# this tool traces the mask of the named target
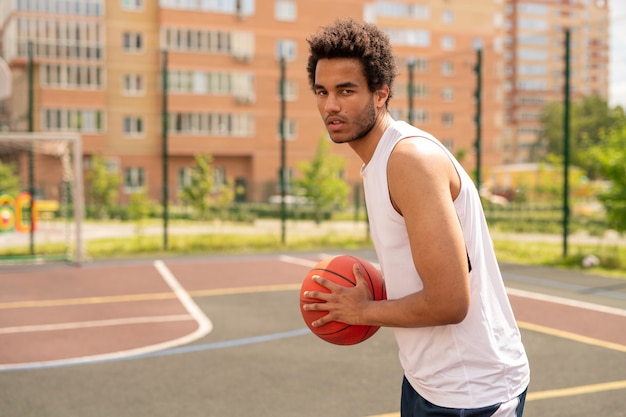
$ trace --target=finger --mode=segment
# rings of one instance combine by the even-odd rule
[[[318,275],[312,275],[312,280],[318,284],[328,289],[332,292],[336,291],[336,290],[341,288],[341,286],[329,280]]]
[[[332,321],[329,317],[329,315],[326,315],[312,322],[311,325],[314,327],[320,327]]]
[[[302,306],[303,309],[309,311],[328,311],[324,307],[325,303],[307,303]],[[329,316],[329,314],[322,316],[309,324],[313,327],[318,327],[322,326],[327,323],[333,321]]]
[[[366,290],[369,299],[372,299],[370,290],[368,285],[361,271],[361,268],[359,264],[354,264],[353,268],[353,272],[355,277],[356,287],[368,289]]]
[[[308,290],[310,291],[305,291],[303,294],[305,298],[316,300],[324,301],[324,302],[328,301],[328,299],[330,295],[330,293],[322,291]]]
[[[325,302],[307,302],[302,305],[302,309],[309,311],[328,311],[328,309]]]
[[[356,279],[356,285],[359,285],[360,282],[365,282],[365,280],[361,271],[360,267],[358,263],[355,263],[353,266],[353,273]]]
[[[319,327],[323,326],[328,323],[335,321],[335,317],[334,317],[333,313],[329,313],[317,318],[317,319],[310,323],[314,327]],[[323,307],[319,310],[324,311]]]

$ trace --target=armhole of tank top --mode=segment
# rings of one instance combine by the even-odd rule
[[[455,162],[452,155],[448,149],[444,145],[433,138],[426,136],[420,135],[415,136],[404,136],[399,139],[394,146],[394,149],[400,141],[407,139],[414,138],[420,138],[428,140],[434,144],[441,148],[441,149],[448,158],[456,174],[459,181],[459,187],[457,195],[453,200],[453,204],[459,197],[464,187],[463,177],[459,171],[459,168]],[[391,196],[388,197],[392,203]]]
[[[459,188],[457,196],[453,200],[453,204],[456,204],[456,202],[459,197],[460,196],[464,186],[463,176],[462,176],[458,166],[450,152],[441,143],[436,140],[427,136],[404,136],[398,139],[398,141],[394,145],[390,153],[391,154],[399,142],[405,139],[416,138],[422,138],[430,141],[441,148],[442,150],[448,158],[454,169],[458,178],[459,182]],[[467,260],[468,268],[468,273],[472,273],[472,264],[470,258],[469,253],[466,242],[464,241]],[[389,194],[389,202],[392,207],[397,215],[403,217],[402,214],[398,212],[393,203],[393,200]]]

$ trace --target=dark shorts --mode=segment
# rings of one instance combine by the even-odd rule
[[[401,417],[471,417],[522,417],[525,402],[526,390],[520,395],[512,400],[505,403],[499,403],[485,407],[469,409],[458,409],[442,407],[432,404],[416,392],[405,377],[402,386],[401,409]]]

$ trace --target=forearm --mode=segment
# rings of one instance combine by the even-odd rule
[[[445,325],[458,323],[462,321],[467,313],[466,303],[455,299],[455,297],[447,297],[443,299],[439,297],[429,297],[427,293],[422,291],[394,300],[370,301],[362,313],[363,324],[379,326],[408,328]]]

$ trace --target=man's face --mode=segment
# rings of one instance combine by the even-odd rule
[[[332,59],[322,59],[318,61],[315,74],[315,83],[313,88],[317,98],[318,109],[332,140],[336,143],[345,143],[361,139],[367,135],[375,124],[377,112],[374,100],[374,94],[370,92],[360,63],[357,59],[336,58]]]

